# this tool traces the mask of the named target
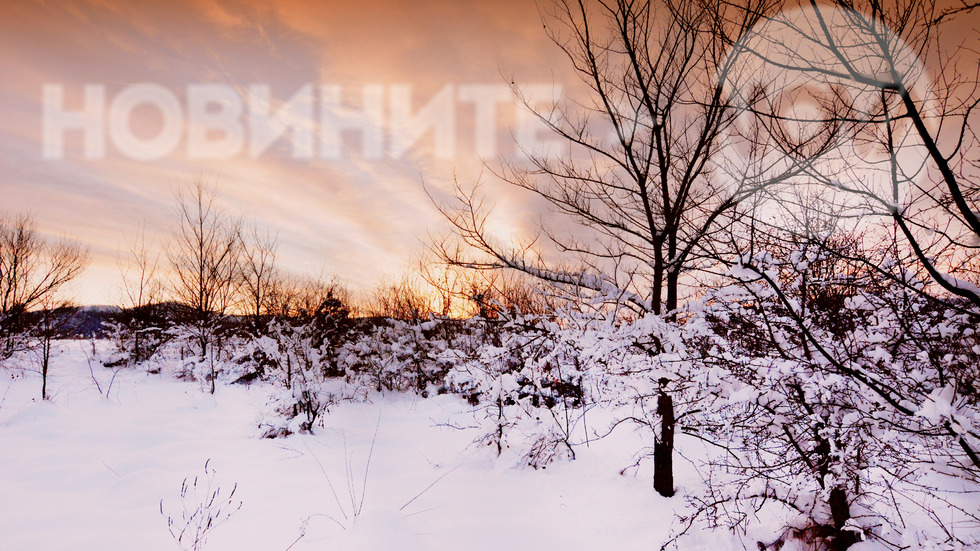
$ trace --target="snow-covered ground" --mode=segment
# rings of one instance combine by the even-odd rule
[[[221,384],[213,397],[198,383],[133,369],[114,371],[87,361],[92,346],[86,342],[64,342],[52,365],[49,402],[39,401],[41,380],[26,361],[0,369],[0,550],[178,550],[161,511],[179,513],[181,482],[186,478],[204,480],[206,460],[223,497],[237,484],[234,500],[243,502],[240,510],[211,534],[204,549],[283,551],[287,549],[376,550],[640,550],[658,549],[667,537],[681,498],[663,499],[653,491],[646,467],[620,472],[648,442],[626,427],[577,451],[578,459],[537,470],[517,467],[513,458],[469,445],[477,437],[468,405],[456,396],[373,395],[367,403],[344,402],[333,406],[313,434],[263,440],[258,424],[270,412],[268,387]],[[684,540],[684,548],[742,548],[725,535],[694,535]],[[678,485],[695,475],[682,465]],[[601,411],[588,421],[601,428]]]

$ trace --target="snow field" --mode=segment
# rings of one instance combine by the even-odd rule
[[[268,386],[220,385],[213,397],[199,384],[130,368],[118,372],[107,398],[96,389],[86,358],[87,342],[61,342],[62,355],[54,359],[50,382],[53,400],[39,401],[40,377],[26,359],[2,371],[0,423],[0,550],[178,550],[160,510],[179,511],[179,488],[185,477],[204,476],[205,460],[215,471],[214,483],[226,495],[237,482],[236,498],[243,508],[211,533],[203,550],[279,550],[293,549],[498,551],[502,549],[623,550],[656,549],[666,540],[679,499],[662,499],[651,489],[648,465],[619,474],[649,442],[628,428],[620,428],[608,438],[577,449],[578,459],[537,470],[515,467],[516,456],[469,445],[478,435],[476,425],[466,403],[455,396],[372,395],[370,402],[334,404],[313,435],[295,435],[282,439],[261,439],[258,423],[268,412]],[[720,550],[736,544],[721,534],[690,536],[685,543]],[[93,362],[94,375],[104,392],[114,372]],[[599,411],[590,414],[589,425],[600,428],[606,422]],[[682,460],[678,484],[695,476]]]

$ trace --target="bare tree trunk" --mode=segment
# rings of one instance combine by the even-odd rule
[[[675,419],[673,402],[672,398],[666,391],[666,380],[662,379],[658,399],[657,413],[661,418],[661,430],[660,439],[654,444],[654,488],[661,496],[670,497],[674,495],[674,487],[672,461],[672,456],[674,445]]]
[[[47,384],[49,365],[51,341],[49,336],[45,335],[42,344],[42,400],[48,400],[47,391]]]
[[[137,364],[142,361],[142,356],[140,346],[140,340],[141,330],[138,325],[134,330],[134,359]]]
[[[675,312],[678,307],[678,291],[680,271],[672,268],[667,274],[667,291],[666,306],[665,310],[668,315],[668,320],[673,321],[676,317]]]
[[[844,551],[857,542],[856,534],[851,531],[846,531],[842,529],[851,517],[846,491],[839,486],[832,489],[829,496],[829,504],[836,534],[831,546],[836,551]]]
[[[653,278],[651,296],[651,311],[659,316],[662,312],[662,302],[664,275],[665,269],[662,254],[658,253],[655,257],[654,262]]]

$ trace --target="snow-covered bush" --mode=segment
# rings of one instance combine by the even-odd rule
[[[114,314],[109,321],[102,323],[109,340],[114,344],[115,350],[104,360],[104,364],[109,367],[138,365],[153,357],[167,342],[171,335],[166,329],[170,324],[169,317],[165,305],[147,305],[139,308],[124,309]]]
[[[481,428],[476,444],[494,447],[499,456],[509,449],[517,455],[519,462],[539,469],[558,459],[575,459],[575,446],[589,438],[584,426],[586,412],[594,398],[585,390],[581,351],[577,346],[577,337],[556,321],[534,316],[522,316],[509,320],[473,321],[470,333],[456,347],[445,352],[446,361],[452,366],[445,378],[445,390],[465,396],[472,406],[476,420]]]
[[[914,281],[895,282],[863,266],[847,263],[828,249],[803,247],[784,255],[764,253],[746,259],[730,273],[736,284],[709,292],[696,313],[730,344],[715,348],[707,369],[694,371],[695,380],[709,395],[696,434],[719,450],[708,462],[703,491],[687,493],[693,507],[685,527],[699,519],[743,532],[763,508],[781,520],[785,534],[805,534],[834,549],[845,549],[860,539],[870,538],[895,549],[908,546],[912,532],[922,542],[921,528],[939,543],[971,544],[962,526],[980,526],[977,514],[957,505],[957,494],[943,491],[947,473],[976,488],[978,466],[970,451],[977,448],[978,400],[975,387],[977,359],[970,313],[933,301],[916,291]],[[911,506],[933,510],[940,502],[953,516],[912,523],[902,514]]]
[[[423,396],[428,396],[430,385],[439,386],[450,365],[442,358],[459,323],[454,320],[434,318],[426,321],[391,319],[373,320],[357,338],[348,342],[340,352],[340,359],[349,377],[359,380],[363,384],[379,391],[413,391]]]
[[[338,398],[326,389],[328,380],[342,376],[338,351],[351,334],[352,327],[347,306],[330,292],[311,309],[301,310],[296,316],[271,319],[263,334],[250,337],[239,357],[239,362],[250,366],[253,375],[263,377],[279,388],[274,397],[274,409],[287,420],[300,419],[296,429],[301,432],[309,432],[329,405]],[[275,424],[265,432],[267,436],[286,435],[289,431]]]

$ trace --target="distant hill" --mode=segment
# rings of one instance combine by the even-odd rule
[[[107,336],[107,324],[114,320],[125,316],[126,310],[116,306],[106,305],[93,305],[58,309],[56,313],[63,314],[68,317],[64,321],[59,332],[63,338],[101,338]],[[161,317],[170,317],[187,308],[175,303],[159,303],[150,307]],[[25,324],[34,325],[41,312],[30,312],[26,314]]]
[[[54,311],[58,316],[64,316],[59,332],[62,337],[69,338],[97,338],[105,336],[105,330],[104,323],[110,320],[122,310],[117,307],[105,306],[88,306],[82,307],[61,308]],[[24,323],[28,326],[36,325],[36,321],[43,313],[38,311],[25,313]]]

